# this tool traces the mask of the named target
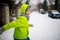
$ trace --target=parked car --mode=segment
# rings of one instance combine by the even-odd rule
[[[46,14],[46,11],[44,9],[40,9],[40,13],[42,14]]]
[[[60,18],[60,13],[56,10],[50,10],[52,11],[48,11],[48,16],[52,18],[56,18],[56,19]]]

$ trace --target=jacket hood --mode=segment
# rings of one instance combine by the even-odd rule
[[[26,4],[22,4],[20,8],[21,13],[24,14],[25,14],[27,9],[27,8],[30,6]]]

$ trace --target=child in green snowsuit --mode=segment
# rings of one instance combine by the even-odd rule
[[[21,13],[20,17],[19,15],[17,19],[5,25],[1,28],[0,29],[1,33],[2,32],[11,28],[15,28],[14,33],[14,37],[13,35],[14,39],[15,40],[30,40],[28,34],[29,34],[29,30],[30,24],[28,23],[30,11],[30,9],[29,5],[25,4],[22,4],[20,8],[21,12]]]

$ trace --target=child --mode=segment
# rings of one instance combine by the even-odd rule
[[[15,28],[14,33],[14,37],[13,35],[14,39],[15,40],[30,40],[28,36],[29,32],[29,26],[32,26],[28,23],[30,11],[30,6],[26,4],[22,4],[20,8],[21,12],[21,13],[20,17],[19,15],[17,19],[7,24],[0,28],[1,33],[6,30],[10,29],[11,28]]]

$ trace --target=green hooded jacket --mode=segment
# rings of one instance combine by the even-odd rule
[[[29,26],[31,25],[28,23],[28,19],[25,16],[18,16],[18,19],[17,19],[3,26],[4,30],[7,30],[11,28],[15,28],[15,30],[14,30],[14,38],[16,38],[16,39],[24,39],[28,37]],[[24,10],[26,10],[27,7],[28,7],[25,3],[24,5],[21,6],[21,12],[25,13],[25,11]],[[25,9],[23,10],[23,9]],[[24,5],[25,5],[25,6]]]

